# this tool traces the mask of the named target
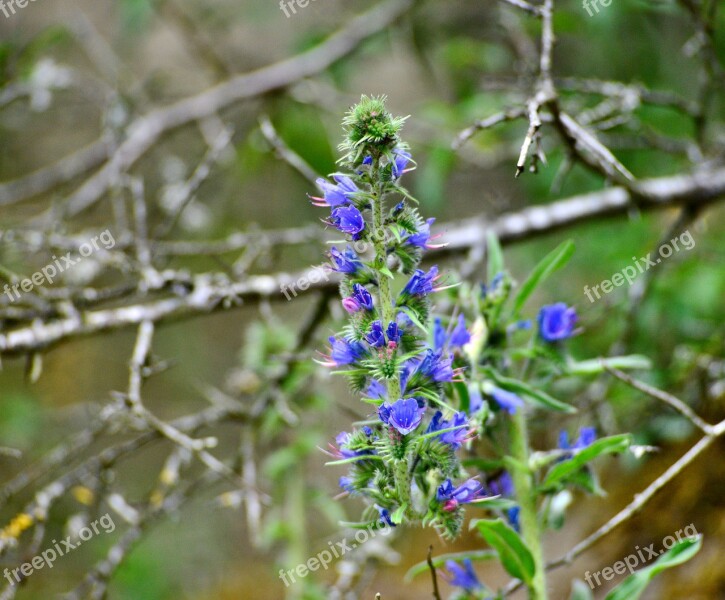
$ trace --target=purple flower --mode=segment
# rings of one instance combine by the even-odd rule
[[[573,449],[574,450],[579,450],[587,447],[593,443],[596,439],[596,430],[592,427],[584,427],[580,429],[579,437],[572,447],[569,442],[568,433],[565,431],[561,431],[559,437],[559,448],[565,450]]]
[[[427,249],[427,244],[431,236],[430,226],[435,222],[435,218],[429,218],[424,225],[419,228],[417,232],[409,235],[405,240],[405,244]]]
[[[508,471],[503,471],[499,476],[488,482],[488,490],[491,495],[498,495],[506,498],[510,498],[514,496],[514,488],[512,478]]]
[[[371,346],[379,348],[385,346],[386,342],[381,322],[378,319],[371,324],[370,332],[365,336],[365,339]]]
[[[402,295],[420,296],[424,296],[433,292],[436,291],[433,284],[435,279],[438,277],[438,268],[434,264],[427,274],[421,269],[416,269],[414,273],[402,291]]]
[[[347,233],[355,238],[365,227],[365,222],[363,217],[359,210],[353,206],[340,206],[332,210],[330,219],[330,223],[343,233]]]
[[[504,498],[513,498],[515,493],[513,481],[510,475],[507,471],[503,471],[498,477],[488,482],[488,490],[490,495],[498,495]],[[507,520],[516,531],[520,531],[519,514],[520,510],[518,506],[510,507],[506,512]]]
[[[449,382],[453,380],[452,357],[443,357],[441,353],[428,349],[419,364],[415,372],[424,376],[437,382]]]
[[[469,430],[466,426],[468,425],[468,418],[464,412],[457,412],[451,420],[442,420],[442,411],[437,411],[434,415],[425,433],[430,433],[454,427],[461,427],[458,429],[442,433],[438,438],[442,442],[449,445],[454,449],[458,449],[466,440],[469,434]]]
[[[342,299],[342,304],[343,308],[349,313],[351,314],[361,310],[362,307],[360,305],[354,297],[347,297]]]
[[[459,315],[458,323],[451,334],[450,339],[450,345],[452,348],[461,347],[471,341],[471,336],[466,327],[464,314]]]
[[[326,206],[333,207],[342,205],[347,203],[352,199],[352,195],[360,190],[348,176],[336,174],[332,177],[337,183],[337,185],[331,183],[323,178],[318,178],[315,183],[323,193],[324,198],[317,198],[313,197],[313,203],[317,206]]]
[[[483,588],[483,586],[477,577],[473,569],[472,564],[470,559],[467,558],[463,560],[463,567],[453,560],[449,560],[445,562],[445,567],[448,572],[447,579],[450,585],[462,588],[465,591],[470,593]]]
[[[366,395],[371,398],[376,399],[385,399],[387,394],[387,390],[385,385],[378,380],[372,379],[366,391]]]
[[[351,493],[355,491],[353,486],[353,482],[351,478],[346,476],[341,476],[339,479],[339,487],[345,491]]]
[[[400,330],[396,322],[390,321],[386,331],[388,340],[395,343],[399,342],[401,335]]]
[[[366,288],[362,284],[355,283],[353,286],[353,292],[352,296],[359,305],[367,310],[373,310],[373,300],[372,296]]]
[[[510,414],[514,414],[518,408],[522,406],[523,402],[521,398],[515,394],[511,392],[498,387],[493,387],[491,394],[501,409],[505,410]]]
[[[475,479],[470,479],[455,489],[449,478],[444,483],[440,485],[437,491],[436,497],[439,502],[444,503],[444,510],[449,511],[453,511],[458,505],[473,502],[485,496],[484,488],[482,484]]]
[[[397,430],[400,434],[405,435],[416,429],[421,422],[426,406],[420,407],[417,398],[406,398],[400,399],[391,405],[387,402],[382,405],[379,409],[378,414],[381,421]]]
[[[350,458],[360,456],[375,454],[375,449],[370,449],[352,450],[348,447],[352,437],[350,433],[343,431],[336,436],[335,441],[338,447],[337,449],[331,446],[335,455],[341,458]]]
[[[359,342],[342,339],[336,339],[333,335],[329,339],[331,346],[330,358],[335,365],[339,366],[353,363],[365,354],[365,348]]]
[[[435,350],[438,351],[444,347],[447,340],[447,337],[445,329],[443,326],[440,318],[436,318],[434,321],[433,336],[433,345]]]
[[[565,303],[555,303],[557,304],[543,306],[538,315],[539,332],[542,338],[548,342],[554,342],[566,339],[572,336],[577,318],[576,310],[572,307],[568,307]]]
[[[395,156],[393,162],[391,163],[393,179],[397,179],[401,177],[411,158],[411,154],[402,148],[396,148],[392,151]]]
[[[337,453],[340,457],[345,458],[349,458],[353,457],[358,456],[365,453],[360,451],[354,451],[347,448],[347,444],[348,444],[350,440],[351,434],[343,431],[336,436],[335,440],[339,448]]]
[[[358,256],[350,246],[347,246],[343,254],[333,246],[330,251],[330,255],[334,263],[333,271],[349,274],[353,274],[362,266]]]
[[[479,411],[483,408],[483,399],[478,389],[474,388],[473,389],[469,388],[469,415],[473,415]]]

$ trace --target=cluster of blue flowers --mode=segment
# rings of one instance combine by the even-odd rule
[[[356,243],[359,253],[348,244],[331,246],[330,259],[334,269],[342,275],[341,302],[349,320],[343,331],[329,338],[330,348],[320,363],[345,373],[354,391],[373,407],[367,420],[338,435],[330,453],[350,470],[339,480],[344,493],[366,499],[366,524],[372,521],[382,526],[408,522],[434,526],[443,536],[456,536],[462,527],[464,505],[483,502],[492,497],[514,498],[510,476],[505,472],[495,479],[472,477],[462,467],[459,455],[498,412],[502,418],[519,410],[525,404],[520,395],[493,377],[482,376],[479,367],[492,359],[486,355],[487,342],[531,325],[524,321],[498,328],[489,314],[505,301],[512,283],[503,272],[479,290],[478,308],[469,322],[464,311],[453,318],[432,315],[431,295],[445,288],[438,267],[419,268],[425,249],[436,247],[431,229],[435,219],[422,219],[409,193],[401,185],[402,176],[414,167],[413,157],[397,135],[403,121],[390,116],[381,100],[363,98],[346,119],[348,139],[343,143],[345,172],[317,181],[322,196],[311,198],[314,205],[331,210],[325,223]],[[542,307],[538,317],[538,335],[545,344],[556,344],[575,334],[576,312],[563,303]],[[450,569],[454,579],[473,585],[469,566]],[[510,523],[518,529],[518,510],[515,506],[505,512]],[[397,196],[394,206],[386,207],[386,199]],[[573,447],[587,442],[584,436]]]

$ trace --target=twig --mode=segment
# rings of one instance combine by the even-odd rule
[[[67,199],[65,210],[68,215],[75,215],[95,204],[111,186],[115,185],[120,175],[131,167],[165,134],[184,125],[214,115],[231,104],[286,87],[302,79],[323,71],[358,47],[361,42],[392,24],[412,6],[413,0],[387,0],[355,18],[351,19],[348,24],[316,47],[285,60],[249,73],[237,76],[197,95],[192,96],[138,118],[128,126],[128,136],[104,166]]]
[[[603,361],[603,366],[605,370],[618,379],[641,392],[667,404],[684,416],[707,435],[712,434],[712,426],[706,422],[693,411],[690,407],[677,397],[664,391],[653,387],[643,382],[636,380],[628,374],[620,370],[607,366]]]
[[[292,150],[288,146],[279,135],[271,121],[267,115],[262,115],[259,120],[261,131],[274,150],[277,156],[287,163],[309,181],[314,184],[318,176],[309,164],[305,160]]]
[[[430,545],[428,550],[427,559],[427,563],[429,567],[431,573],[433,589],[433,596],[435,600],[441,600],[440,592],[438,585],[436,568],[435,567],[432,560],[432,555],[433,547],[434,546]]]
[[[229,309],[231,300],[253,302],[265,299],[280,301],[285,298],[281,287],[293,285],[307,273],[250,276],[241,281],[230,281],[208,274],[191,277],[170,271],[162,273],[166,286],[179,282],[188,292],[161,299],[142,300],[129,305],[116,308],[85,310],[48,322],[22,326],[0,335],[0,354],[24,353],[48,347],[70,338],[138,325],[145,320],[158,323]],[[634,193],[622,187],[613,187],[597,192],[573,197],[544,206],[535,206],[488,221],[485,217],[473,218],[447,228],[448,247],[429,252],[431,259],[468,253],[473,246],[480,244],[481,232],[488,229],[494,232],[504,245],[557,230],[580,222],[602,217],[628,214]],[[725,195],[725,168],[713,171],[698,171],[690,174],[644,180],[638,185],[639,207],[643,210],[688,205],[703,207]],[[297,290],[296,297],[322,289],[334,289],[340,280],[333,274],[311,285],[305,290]],[[294,230],[297,237],[300,230]]]

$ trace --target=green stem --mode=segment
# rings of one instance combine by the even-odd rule
[[[542,532],[538,523],[536,496],[533,483],[533,474],[529,465],[529,443],[525,410],[522,406],[512,417],[510,429],[511,453],[516,463],[511,470],[516,496],[520,509],[519,515],[522,537],[532,554],[534,560],[535,570],[534,578],[529,586],[529,600],[547,600],[545,570],[541,540]]]
[[[372,216],[373,220],[371,238],[373,242],[375,251],[375,264],[378,269],[387,267],[387,257],[386,238],[384,226],[384,182],[374,180],[373,187]],[[395,320],[393,301],[389,277],[379,271],[378,276],[378,311],[384,330],[390,322]],[[400,382],[398,374],[386,381],[389,402],[394,402],[400,398]],[[371,172],[374,178],[379,178],[379,158],[376,158],[371,166]]]
[[[396,460],[394,474],[397,494],[401,505],[406,505],[406,514],[410,514],[411,510],[410,487],[409,470],[408,461],[405,457],[401,459]]]
[[[375,158],[371,167],[373,178],[372,225],[373,229],[371,236],[375,251],[375,265],[378,270],[378,311],[384,330],[390,322],[395,320],[395,313],[390,282],[390,278],[379,270],[387,266],[387,257],[386,236],[384,226],[384,184],[380,179],[379,158]],[[401,504],[406,506],[406,513],[410,512],[411,508],[410,493],[410,479],[409,466],[406,458],[396,460],[394,471],[396,493]],[[388,401],[395,403],[401,396],[400,380],[397,372],[393,377],[386,380]]]

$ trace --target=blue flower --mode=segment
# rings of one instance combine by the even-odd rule
[[[399,342],[401,336],[401,332],[396,322],[390,321],[386,333],[389,341],[395,343]]]
[[[339,477],[339,487],[346,491],[350,493],[354,493],[353,481],[350,477],[344,476]]]
[[[434,350],[441,350],[447,343],[450,348],[459,348],[471,341],[471,335],[466,328],[465,319],[464,315],[460,313],[456,326],[449,337],[443,327],[440,319],[436,318],[434,322],[433,337]]]
[[[448,572],[448,580],[451,585],[462,588],[465,591],[470,593],[483,588],[483,586],[477,577],[473,569],[471,560],[467,558],[463,560],[463,567],[453,560],[449,560],[445,562],[445,567]]]
[[[437,382],[449,382],[453,380],[452,357],[443,357],[441,353],[428,349],[419,364],[415,372],[424,376]]]
[[[386,342],[381,322],[378,319],[371,324],[370,332],[365,336],[365,339],[371,346],[379,348],[385,346]]]
[[[371,398],[376,399],[385,399],[387,394],[387,390],[385,385],[378,380],[372,379],[366,391],[366,395]]]
[[[459,315],[458,323],[451,334],[450,339],[450,345],[452,348],[461,347],[471,341],[471,336],[466,327],[464,314]]]
[[[361,284],[355,283],[353,286],[353,292],[352,296],[358,304],[358,305],[367,310],[373,310],[373,300],[372,296],[368,290]]]
[[[474,388],[469,388],[469,415],[473,415],[479,411],[483,408],[483,399],[478,389]]]
[[[350,440],[351,434],[343,431],[336,436],[335,440],[339,448],[338,455],[344,458],[349,458],[361,455],[367,453],[363,451],[354,451],[347,448],[347,444],[348,444]]]
[[[405,244],[422,248],[428,248],[428,242],[431,237],[431,232],[430,227],[435,222],[435,218],[430,218],[426,220],[425,224],[420,227],[417,232],[409,235],[405,240]]]
[[[516,532],[520,532],[520,522],[519,520],[520,508],[518,505],[508,509],[506,512],[507,519]]]
[[[379,513],[379,520],[381,524],[393,527],[397,526],[393,522],[390,514],[388,510],[382,507],[375,505]]]
[[[444,509],[449,511],[455,509],[458,505],[473,502],[485,496],[484,487],[480,482],[475,479],[471,479],[455,488],[449,478],[444,483],[439,486],[436,496],[437,500],[445,503]]]
[[[347,246],[343,254],[333,246],[330,251],[330,255],[334,263],[333,271],[349,274],[354,274],[362,266],[358,256],[350,246]]]
[[[489,284],[480,284],[481,294],[482,299],[485,299],[489,295],[496,292],[498,288],[504,279],[504,273],[500,272],[494,276]]]
[[[330,219],[330,223],[343,233],[347,233],[355,238],[365,227],[365,222],[363,217],[359,210],[353,206],[340,206],[332,210]]]
[[[548,342],[554,342],[566,339],[572,337],[577,318],[576,310],[572,307],[568,307],[565,303],[555,303],[557,304],[543,306],[538,315],[539,332],[542,338]]]
[[[392,151],[395,156],[393,162],[391,163],[393,179],[397,179],[401,177],[411,158],[411,154],[402,148],[396,148]]]
[[[422,269],[416,269],[408,282],[402,291],[402,295],[419,296],[424,296],[437,290],[434,287],[434,281],[438,276],[438,267],[433,265],[427,274]]]
[[[491,394],[501,409],[505,410],[510,414],[514,414],[518,408],[524,404],[521,398],[512,392],[494,386]]]
[[[335,455],[342,458],[350,458],[360,456],[375,454],[375,449],[350,450],[348,446],[351,440],[352,436],[350,433],[343,431],[336,436],[335,440],[337,444],[338,448],[332,447]]]
[[[445,328],[443,326],[440,318],[436,318],[434,321],[433,336],[433,346],[436,351],[441,350],[445,346],[447,339]]]
[[[584,449],[593,443],[596,439],[596,430],[592,427],[584,427],[580,429],[579,437],[572,447],[569,442],[568,433],[564,430],[560,432],[559,439],[559,448],[565,450],[571,449],[576,450]]]
[[[332,177],[337,183],[337,185],[331,183],[323,178],[319,178],[315,181],[317,185],[323,193],[324,198],[313,198],[315,206],[326,206],[333,207],[342,205],[347,203],[351,200],[353,195],[359,190],[353,181],[347,176],[340,174],[336,174]]]
[[[461,427],[458,429],[442,433],[438,438],[442,442],[449,445],[454,449],[458,449],[466,440],[469,434],[468,423],[468,418],[464,412],[457,412],[451,420],[442,420],[442,411],[437,411],[434,415],[425,433],[430,433],[454,427]]]
[[[382,405],[379,409],[378,414],[381,421],[397,430],[400,434],[405,435],[416,429],[421,422],[426,406],[420,407],[417,398],[406,398],[400,399],[391,405],[387,402]]]
[[[336,366],[339,366],[353,363],[365,354],[365,349],[363,345],[358,342],[344,339],[336,339],[333,335],[329,339],[331,346],[330,358]]]
[[[497,478],[488,482],[488,490],[490,495],[497,495],[506,498],[514,498],[515,492],[512,478],[507,471],[503,471]],[[520,531],[519,514],[520,510],[519,506],[513,506],[506,511],[506,515],[507,519],[511,525],[516,531]]]

